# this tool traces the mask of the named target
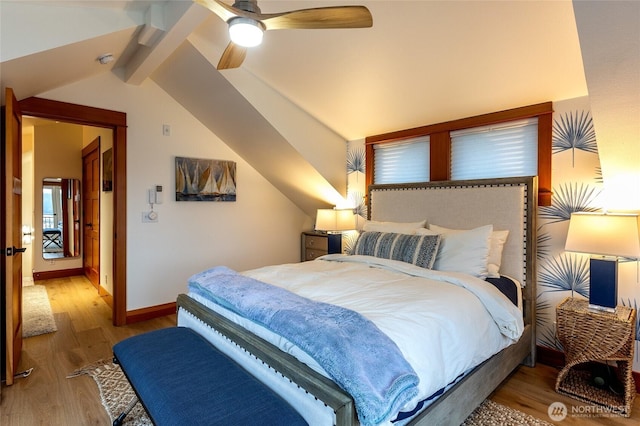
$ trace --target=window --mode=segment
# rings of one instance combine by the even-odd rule
[[[538,175],[538,203],[542,206],[551,205],[551,178],[552,102],[539,104],[415,128],[367,137],[365,141],[367,186],[374,183],[395,183],[486,178],[534,175]],[[411,144],[417,141],[427,141],[429,153],[425,160],[425,169],[421,174],[409,175],[414,172],[414,165],[409,166],[402,157],[393,157],[393,162],[384,157],[387,153],[384,146]],[[386,168],[391,167],[399,170],[392,172]]]
[[[398,143],[378,144],[374,146],[376,162],[374,168],[374,182],[379,184],[392,183],[424,182],[429,180],[429,136],[425,137],[413,139]]]
[[[456,180],[524,176],[537,175],[537,118],[531,119],[505,123],[499,125],[485,126],[451,132],[451,179]]]

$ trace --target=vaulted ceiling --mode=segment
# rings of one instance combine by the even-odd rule
[[[137,85],[150,78],[199,118],[207,108],[225,110],[219,97],[210,96],[207,102],[185,95],[204,88],[211,91],[223,88],[235,113],[216,123],[204,123],[241,155],[249,150],[238,134],[240,121],[251,117],[257,126],[271,127],[275,149],[297,154],[282,156],[302,164],[300,174],[312,169],[338,192],[344,194],[344,162],[332,167],[321,156],[344,155],[344,141],[386,132],[547,101],[573,98],[588,95],[583,59],[598,32],[597,17],[582,6],[577,26],[572,1],[331,1],[259,1],[263,13],[341,4],[363,4],[371,10],[374,24],[371,29],[301,30],[267,31],[262,45],[251,49],[240,69],[217,71],[215,67],[228,41],[226,24],[208,10],[190,1],[1,1],[0,73],[3,87],[12,87],[19,98],[27,98],[102,72],[116,72],[126,84]],[[296,112],[323,140],[303,141],[304,129],[287,129],[282,114]],[[289,185],[259,156],[247,160],[277,186]],[[309,199],[302,188],[280,188],[301,206]],[[104,67],[95,58],[106,52],[114,54],[116,61]],[[639,27],[640,17],[631,15],[625,23]],[[173,70],[189,70],[190,79]],[[275,113],[270,106],[281,105]]]

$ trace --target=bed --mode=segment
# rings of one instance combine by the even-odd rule
[[[262,268],[240,274],[242,279],[279,285],[305,296],[331,305],[333,295],[342,292],[348,301],[335,301],[355,310],[362,309],[385,334],[390,336],[415,370],[419,380],[410,387],[413,393],[392,407],[393,413],[384,417],[363,416],[365,410],[360,390],[346,387],[344,376],[314,362],[307,354],[315,352],[293,337],[280,338],[223,302],[208,300],[198,286],[190,285],[190,294],[178,296],[178,325],[192,328],[279,394],[301,413],[310,424],[348,425],[361,424],[429,425],[459,424],[521,363],[531,366],[535,364],[535,246],[537,182],[535,177],[465,181],[454,181],[399,185],[374,185],[369,188],[368,199],[370,228],[361,234],[353,256],[331,255],[311,262]],[[415,292],[418,280],[445,280],[442,285],[454,288],[453,296],[443,296],[474,306],[456,305],[453,309],[432,301],[433,317],[453,310],[451,322],[462,321],[474,311],[490,311],[498,327],[481,326],[483,343],[463,360],[443,352],[446,363],[424,366],[420,355],[409,354],[404,345],[410,340],[402,328],[380,316],[367,303],[391,314],[399,311],[392,303],[404,303],[401,299],[418,299],[428,292],[444,294],[437,283],[429,284],[433,290]],[[414,256],[414,262],[384,259],[369,250],[379,250],[382,244],[367,245],[362,237],[392,238],[396,241],[437,241],[436,251],[443,252],[455,242],[467,244],[468,230],[483,228],[491,224],[490,237],[496,232],[508,232],[498,264],[498,270],[489,270],[489,275],[508,277],[520,286],[514,307],[502,296],[488,298],[480,292],[493,293],[496,288],[482,280],[487,271],[474,278],[445,267],[455,259],[460,265],[468,261],[464,259],[431,257],[429,267],[438,264],[439,272],[424,268],[422,256]],[[417,231],[408,231],[409,237],[396,235],[404,232],[384,232],[387,224],[408,224],[423,223],[427,223]],[[384,286],[397,280],[399,288],[409,288],[410,297],[396,297]],[[401,314],[422,327],[423,320],[416,320],[421,305],[407,307]],[[451,336],[459,334],[469,341],[473,338],[462,322],[459,328],[445,334]],[[365,302],[364,294],[377,294],[379,286],[382,299],[388,300],[388,305],[379,301]],[[349,287],[333,279],[333,268],[349,280]],[[465,352],[468,348],[452,341],[452,354]],[[417,347],[429,351],[429,338],[420,338]],[[432,369],[437,378],[422,379],[426,367]],[[191,278],[195,282],[212,272],[208,271]],[[447,329],[449,322],[439,322],[438,330]],[[262,300],[280,300],[268,293]],[[489,349],[489,341],[495,341],[498,349]],[[324,281],[330,288],[325,290],[318,284]],[[503,322],[505,309],[512,315]],[[213,276],[225,270],[214,268]],[[483,320],[472,318],[473,323],[482,324]],[[390,363],[389,370],[394,370],[396,364]],[[429,359],[438,355],[430,352]]]

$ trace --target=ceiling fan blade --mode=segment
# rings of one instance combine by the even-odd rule
[[[223,53],[221,57],[217,66],[218,70],[237,68],[242,64],[246,56],[247,48],[237,45],[232,42],[230,42]]]
[[[194,0],[195,3],[199,4],[215,13],[217,15],[224,21],[227,22],[232,18],[242,15],[237,12],[242,12],[223,2],[219,0]]]
[[[373,26],[373,20],[370,12],[365,6],[337,6],[333,7],[327,7],[315,8],[272,14],[260,14],[259,17],[265,26],[267,30],[280,29],[314,29],[337,28],[365,28]]]

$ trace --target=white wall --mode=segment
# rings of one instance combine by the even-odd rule
[[[33,127],[25,128],[22,137],[22,222],[23,226],[27,226],[34,227],[34,164],[33,159],[34,131]],[[31,238],[23,238],[22,247],[28,248],[22,255],[22,265],[23,285],[33,285],[33,251],[34,241],[32,234]]]
[[[186,291],[187,280],[191,275],[211,266],[226,265],[239,271],[270,264],[300,261],[300,231],[312,228],[312,220],[222,142],[149,79],[140,86],[127,85],[112,73],[106,73],[71,85],[38,95],[38,97],[127,112],[127,309],[131,310],[175,301],[177,294]],[[237,202],[176,202],[174,192],[175,185],[174,166],[175,156],[230,160],[237,162]],[[155,208],[160,217],[157,223],[141,223],[142,212],[149,209],[146,193],[153,185],[163,185],[166,193],[165,202]],[[162,136],[162,124],[171,125],[171,136]]]

